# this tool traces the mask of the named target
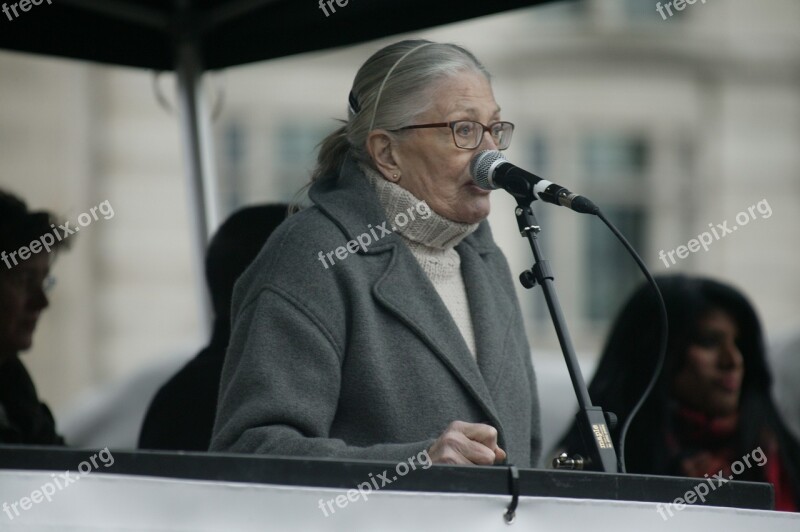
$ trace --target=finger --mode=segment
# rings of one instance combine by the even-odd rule
[[[430,454],[432,463],[436,464],[457,465],[474,465],[471,461],[464,457],[462,453],[452,448],[447,448],[438,453],[434,453]]]
[[[492,449],[497,447],[498,432],[493,426],[481,423],[464,423],[458,427],[469,439],[477,441]]]
[[[467,438],[491,450],[494,456],[491,463],[503,462],[507,457],[506,452],[497,444],[498,434],[496,429],[490,425],[482,423],[473,423],[462,421],[455,421],[448,427],[448,431],[453,431],[454,434],[461,433]],[[461,450],[469,457],[472,458],[472,463],[484,463],[485,455],[481,448],[465,447]],[[468,453],[475,453],[474,456]],[[480,460],[476,462],[474,460]]]
[[[470,439],[462,432],[454,428],[445,432],[441,437],[440,458],[442,463],[461,464],[490,465],[494,463],[496,456],[494,450],[486,446],[481,443]]]
[[[497,446],[494,450],[495,454],[495,462],[493,463],[498,463],[502,462],[506,460],[507,456],[506,452],[501,448]]]
[[[495,463],[497,459],[497,455],[494,450],[478,442],[471,440],[467,440],[468,442],[461,451],[464,457],[471,463],[477,465],[491,465]]]

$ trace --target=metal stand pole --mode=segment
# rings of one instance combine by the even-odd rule
[[[177,44],[176,57],[177,91],[185,160],[187,171],[187,186],[193,229],[193,252],[198,284],[198,293],[201,299],[201,320],[210,334],[213,318],[204,272],[205,253],[209,237],[219,223],[218,197],[216,171],[213,155],[213,145],[210,116],[204,99],[202,80],[203,70],[197,41],[193,39],[181,39]]]
[[[528,238],[534,257],[534,266],[520,275],[520,281],[524,287],[529,289],[538,284],[542,287],[576,395],[579,406],[577,422],[585,448],[589,455],[584,462],[583,457],[572,459],[563,456],[556,460],[554,465],[559,468],[590,469],[611,473],[618,473],[617,457],[607,425],[616,421],[612,414],[604,414],[601,408],[592,405],[577,359],[554,286],[554,276],[547,260],[543,258],[537,239],[537,234],[541,229],[530,206],[535,199],[531,189],[527,194],[514,194],[518,205],[515,212],[521,236]]]

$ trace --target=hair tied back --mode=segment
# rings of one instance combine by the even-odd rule
[[[356,97],[352,91],[349,94],[349,106],[350,110],[353,114],[357,114],[362,109]]]

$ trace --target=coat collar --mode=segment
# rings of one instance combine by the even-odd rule
[[[461,257],[463,276],[471,281],[465,283],[476,340],[478,363],[472,356],[456,324],[433,286],[399,236],[391,232],[359,253],[373,254],[388,253],[389,259],[385,271],[374,283],[372,291],[377,301],[421,338],[457,378],[481,407],[487,417],[483,421],[498,428],[502,447],[503,431],[492,398],[500,388],[499,379],[504,362],[503,341],[508,333],[507,327],[512,326],[507,302],[501,300],[505,294],[495,293],[488,287],[497,285],[488,275],[483,255],[501,252],[494,243],[487,221],[483,221],[477,230],[455,248]],[[368,231],[368,224],[375,228],[384,223],[386,216],[373,189],[354,160],[348,156],[340,176],[324,177],[312,186],[309,196],[319,209],[337,225],[350,241]]]
[[[351,240],[375,227],[379,226],[385,221],[386,217],[374,191],[353,158],[348,156],[343,165],[340,175],[330,175],[322,177],[312,185],[309,191],[309,197],[321,211],[341,229],[347,238]],[[380,253],[400,240],[396,234],[382,236],[378,241],[371,244],[366,253]]]
[[[340,228],[349,241],[386,221],[386,215],[378,200],[376,193],[354,159],[349,155],[345,160],[340,174],[322,177],[314,183],[309,191],[309,196],[318,208]],[[483,221],[474,233],[467,238],[474,249],[480,253],[499,251],[494,242],[487,222]],[[377,243],[371,243],[366,253],[380,253],[398,244],[401,240],[397,234],[384,235]],[[385,227],[389,228],[391,224],[387,223]],[[382,233],[377,231],[378,236]]]

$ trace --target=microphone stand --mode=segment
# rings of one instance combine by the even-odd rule
[[[542,288],[579,405],[579,411],[576,417],[583,444],[588,454],[586,459],[579,455],[570,459],[565,453],[553,461],[554,467],[562,469],[591,469],[609,473],[618,473],[618,462],[608,427],[616,425],[616,417],[611,413],[604,413],[601,407],[593,406],[578,363],[554,285],[554,276],[548,261],[543,258],[536,236],[541,230],[531,207],[536,198],[531,185],[526,181],[520,180],[514,190],[509,190],[517,202],[515,213],[521,237],[528,238],[534,257],[534,263],[531,269],[523,271],[520,275],[520,282],[527,289],[533,288],[538,283]]]

